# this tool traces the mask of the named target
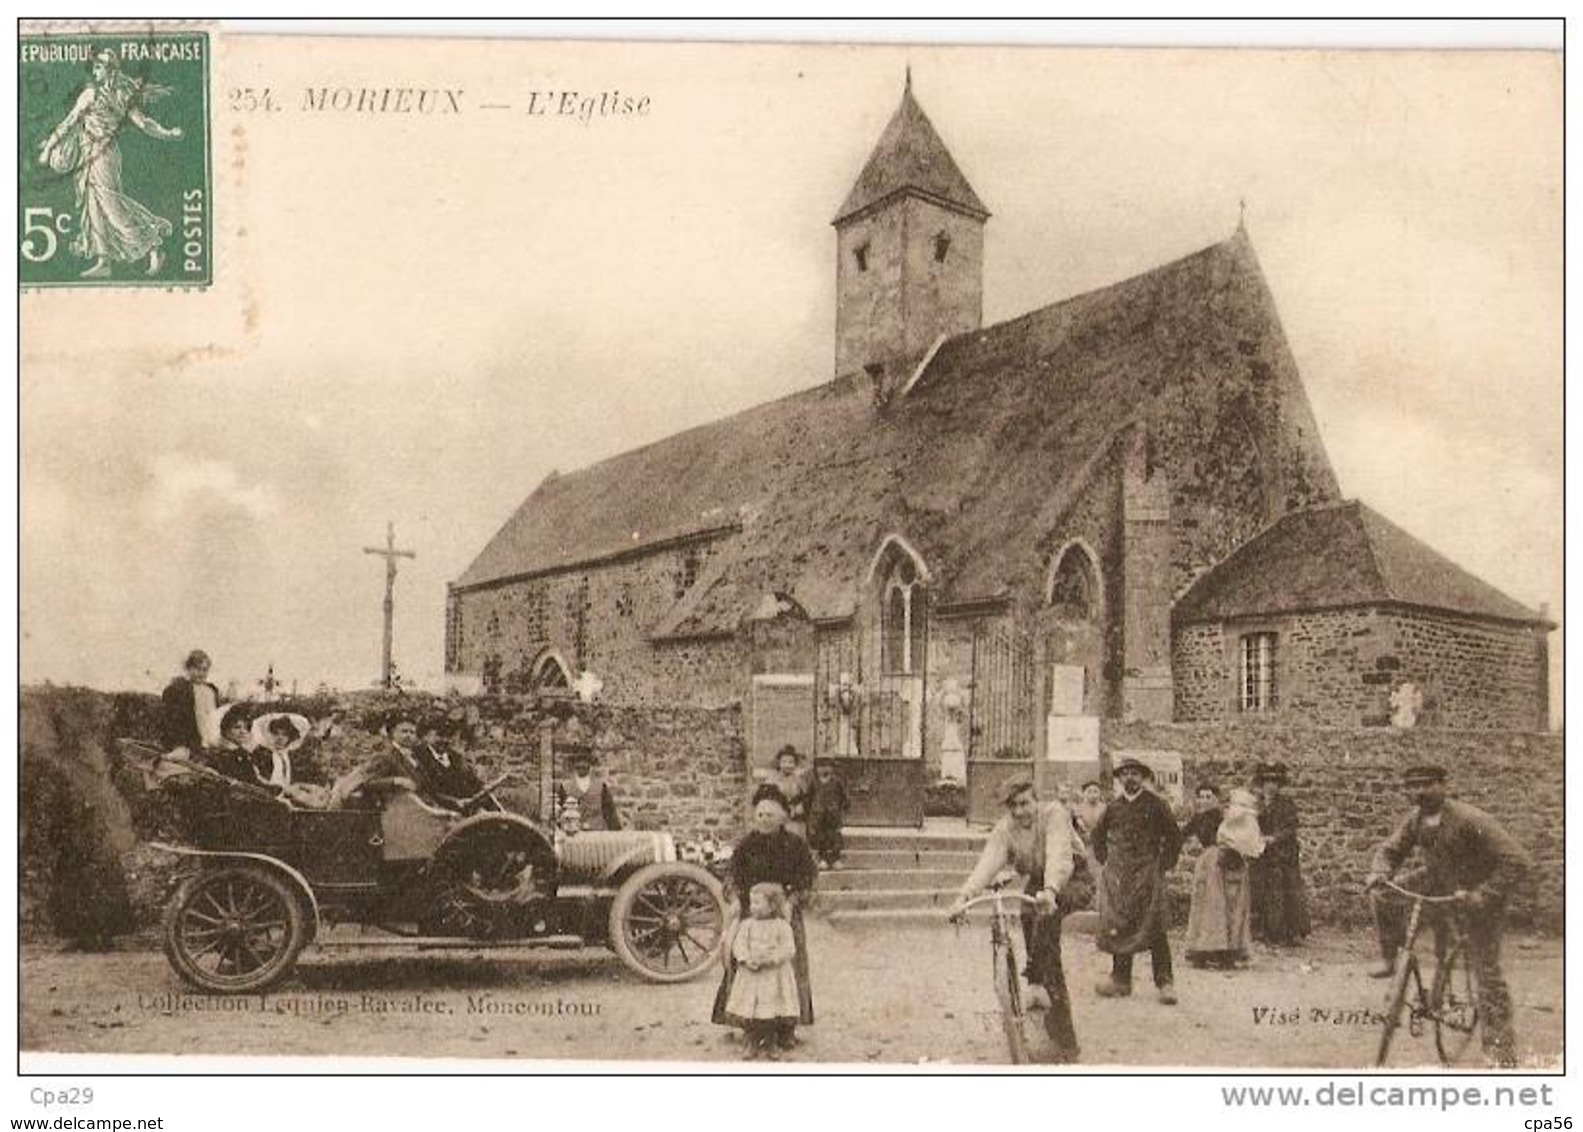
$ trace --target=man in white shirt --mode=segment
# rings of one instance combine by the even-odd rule
[[[1032,778],[1020,773],[1009,778],[1001,787],[1001,799],[1008,812],[991,831],[978,863],[963,886],[951,913],[957,915],[971,898],[984,890],[1007,868],[1014,870],[1025,882],[1025,892],[1037,899],[1037,906],[1023,908],[1022,923],[1029,958],[1026,976],[1030,986],[1030,1008],[1046,1010],[1046,1029],[1054,1045],[1057,1062],[1077,1062],[1079,1054],[1061,958],[1061,918],[1060,893],[1073,871],[1075,854],[1081,852],[1069,811],[1059,801],[1040,803]]]

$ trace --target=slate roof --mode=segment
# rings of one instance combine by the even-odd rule
[[[1251,246],[1242,230],[1222,243],[1119,283],[944,342],[908,393],[879,411],[861,377],[831,381],[544,482],[516,511],[457,582],[463,590],[640,551],[679,537],[718,538],[713,556],[690,591],[649,630],[657,638],[734,632],[767,592],[789,593],[815,620],[851,615],[871,559],[887,533],[901,533],[926,558],[940,602],[984,600],[1042,584],[1044,548],[1035,539],[1055,529],[1120,439],[1211,352],[1286,352],[1284,340]]]
[[[1173,616],[1179,625],[1286,613],[1299,610],[1398,604],[1511,622],[1551,626],[1547,619],[1477,578],[1357,500],[1292,512],[1276,521],[1198,579],[1178,601]]]
[[[911,191],[983,220],[991,214],[973,190],[914,96],[908,83],[899,106],[876,145],[833,222],[838,224],[901,193]]]

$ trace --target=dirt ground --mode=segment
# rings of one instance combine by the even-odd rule
[[[191,993],[179,983],[158,951],[141,949],[86,956],[30,946],[23,953],[22,1044],[23,1051],[257,1055],[389,1055],[426,1057],[723,1061],[740,1057],[735,1036],[709,1022],[715,975],[672,987],[643,984],[606,952],[452,953],[446,956],[305,954],[293,976],[267,997],[223,998]],[[1163,1007],[1152,994],[1146,956],[1137,959],[1138,992],[1129,1000],[1101,1000],[1093,987],[1109,966],[1089,936],[1068,931],[1063,950],[1085,1065],[1360,1068],[1372,1065],[1386,984],[1365,976],[1374,954],[1368,936],[1324,933],[1299,950],[1257,950],[1249,969],[1229,973],[1194,970],[1178,959],[1179,1006]],[[1007,1058],[990,985],[987,929],[980,927],[847,928],[812,920],[808,931],[817,1019],[790,1060],[807,1062],[998,1064]],[[1561,942],[1509,935],[1505,953],[1522,1062],[1534,1068],[1559,1066],[1563,1038]],[[1433,1040],[1402,1037],[1392,1064],[1436,1066]]]

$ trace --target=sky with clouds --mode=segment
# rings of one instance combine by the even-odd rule
[[[1549,54],[1271,53],[450,42],[417,52],[402,42],[231,37],[216,53],[214,136],[217,284],[206,293],[29,292],[22,304],[22,678],[155,689],[194,645],[214,654],[216,677],[246,690],[272,664],[284,680],[358,687],[377,676],[383,570],[362,548],[382,542],[387,519],[418,558],[400,564],[397,660],[420,681],[439,676],[445,588],[541,479],[830,378],[833,354],[833,214],[896,105],[908,62],[917,96],[988,208],[984,315],[990,323],[1135,274],[1229,236],[1240,201],[1342,488],[1524,603],[1562,614],[1560,59]],[[346,86],[460,89],[461,116],[362,116],[305,109],[305,91]],[[648,115],[584,122],[522,113],[531,90],[646,94]],[[232,112],[229,89],[269,86],[282,108],[271,115]]]

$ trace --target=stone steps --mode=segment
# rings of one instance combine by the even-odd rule
[[[896,850],[911,851],[938,850],[977,853],[987,839],[987,831],[970,829],[965,826],[927,826],[921,829],[880,827],[848,827],[842,831],[848,851]]]
[[[819,878],[818,891],[825,895],[858,891],[885,890],[926,890],[958,887],[970,869],[971,861],[968,868],[939,868],[927,867],[905,868],[842,869],[823,872]]]
[[[820,873],[818,914],[833,924],[861,924],[881,927],[914,924],[945,924],[944,911],[953,903],[964,879],[975,865],[987,835],[985,830],[971,829],[962,823],[933,821],[920,828],[848,827],[844,832],[845,848],[841,868]]]
[[[828,916],[838,912],[889,909],[935,909],[943,911],[955,900],[960,884],[938,888],[861,889],[841,891],[820,891],[818,898],[821,909]]]
[[[842,855],[842,869],[823,875],[827,877],[835,877],[852,870],[891,870],[906,869],[953,870],[965,876],[978,860],[979,848],[959,851],[947,849],[855,849],[849,847]]]
[[[827,923],[839,929],[868,930],[925,927],[952,927],[943,907],[922,906],[914,907],[834,910],[825,917]],[[1085,910],[1063,917],[1063,934],[1069,936],[1074,933],[1092,935],[1097,931],[1098,913]],[[967,924],[964,930],[982,930],[993,914],[988,907],[978,907],[967,913]]]

